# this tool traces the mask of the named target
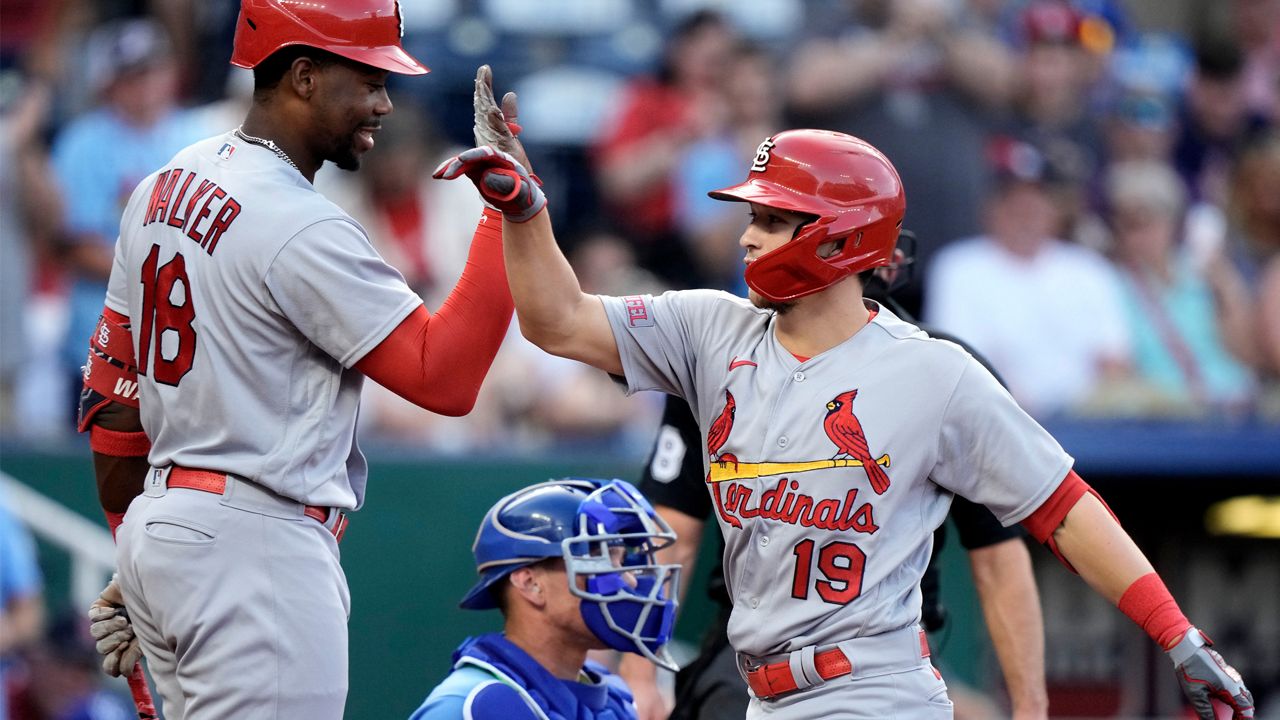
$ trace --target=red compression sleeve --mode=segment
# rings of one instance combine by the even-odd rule
[[[1065,477],[1056,490],[1029,516],[1021,523],[1036,540],[1041,543],[1047,542],[1071,509],[1090,488],[1072,469]]]
[[[487,207],[474,235],[466,266],[458,282],[437,313],[432,315],[423,306],[414,311],[385,339],[356,364],[355,368],[374,381],[419,406],[443,415],[460,416],[470,412],[483,381],[505,336],[512,317],[513,303],[506,278],[502,248],[501,214]]]
[[[1191,624],[1182,612],[1157,573],[1151,572],[1139,578],[1123,593],[1118,603],[1119,609],[1137,624],[1166,651],[1180,641]]]
[[[1117,522],[1115,515],[1100,495],[1072,469],[1052,494],[1029,516],[1021,523],[1035,539],[1045,545],[1072,573],[1077,571],[1060,551],[1054,538],[1054,533],[1065,519],[1067,515],[1085,494],[1091,494],[1098,499]]]

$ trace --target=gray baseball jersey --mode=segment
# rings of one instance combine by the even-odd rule
[[[235,474],[309,505],[357,508],[363,501],[367,465],[354,440],[362,374],[350,369],[422,303],[396,271],[382,260],[357,222],[316,191],[301,174],[268,149],[227,133],[187,147],[134,191],[123,214],[106,305],[130,318],[139,369],[139,397],[143,426],[152,442],[150,463],[158,467],[174,464]]]
[[[686,398],[697,418],[703,437],[708,486],[725,541],[725,577],[734,605],[728,631],[735,650],[759,657],[888,632],[919,621],[919,580],[930,556],[933,530],[944,521],[953,492],[990,507],[1005,525],[1023,520],[1048,497],[1071,468],[1073,460],[966,351],[951,343],[934,339],[880,307],[871,323],[840,345],[806,361],[792,355],[775,339],[775,315],[726,292],[695,290],[603,300],[621,356],[628,391],[659,390]]]

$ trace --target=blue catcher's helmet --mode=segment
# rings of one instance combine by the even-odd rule
[[[607,647],[637,653],[662,666],[676,668],[663,647],[670,638],[674,627],[680,566],[657,563],[653,552],[674,542],[675,534],[640,493],[627,481],[571,478],[535,484],[502,498],[486,514],[472,546],[480,579],[459,604],[465,609],[497,608],[493,593],[497,583],[519,568],[554,557],[564,558],[570,591],[582,600],[580,610],[586,625]]]

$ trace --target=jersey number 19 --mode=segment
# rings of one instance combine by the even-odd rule
[[[828,604],[843,605],[849,603],[860,595],[866,557],[862,550],[852,543],[835,541],[823,546],[819,552],[817,566],[823,578],[814,582],[813,586],[822,600]],[[796,567],[793,575],[792,596],[797,599],[808,599],[815,544],[814,539],[806,539],[799,542],[792,550],[796,558]]]
[[[161,247],[155,244],[142,265],[143,302],[138,350],[138,373],[145,376],[154,361],[154,380],[175,387],[192,366],[197,336],[194,326],[195,310],[184,258],[178,252],[171,261],[157,268]]]

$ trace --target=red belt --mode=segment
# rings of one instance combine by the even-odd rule
[[[168,472],[167,487],[190,489],[221,495],[225,492],[226,474],[210,471],[175,466]],[[344,512],[326,507],[308,505],[304,507],[304,515],[318,521],[333,533],[336,540],[340,542],[347,526],[348,520]],[[328,524],[331,511],[338,514],[331,528]]]
[[[769,700],[800,689],[793,675],[790,660],[783,660],[778,662],[761,666],[746,672],[748,684],[758,699]],[[852,673],[852,663],[842,650],[837,647],[814,654],[814,665],[819,676],[825,681]],[[930,652],[925,634],[922,630],[919,634],[921,647],[921,657],[930,657]]]

